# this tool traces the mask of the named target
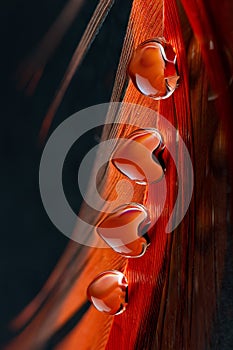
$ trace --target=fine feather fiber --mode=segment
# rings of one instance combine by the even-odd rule
[[[139,259],[124,259],[110,249],[88,248],[71,242],[57,266],[40,293],[11,324],[11,329],[19,334],[3,348],[7,350],[21,349],[25,350],[48,349],[51,343],[56,350],[68,349],[91,350],[143,349],[148,350],[213,349],[212,336],[215,322],[218,317],[218,299],[221,291],[229,233],[229,220],[232,214],[228,191],[232,184],[231,173],[231,157],[232,109],[232,86],[228,84],[232,73],[226,66],[226,49],[232,60],[232,29],[228,17],[231,7],[231,0],[216,1],[134,0],[132,6],[113,89],[111,102],[121,101],[134,104],[134,113],[140,113],[140,105],[156,111],[167,119],[178,131],[189,151],[194,169],[194,192],[190,206],[181,224],[170,234],[164,233],[176,200],[177,190],[177,172],[174,164],[170,162],[166,172],[167,196],[164,209],[161,216],[149,233],[151,244],[146,254]],[[133,51],[141,42],[156,37],[165,37],[172,45],[177,54],[177,65],[180,78],[178,88],[168,100],[156,101],[139,93],[127,77],[127,67]],[[129,283],[129,304],[126,312],[114,317],[100,313],[92,306],[87,306],[86,288],[98,273],[110,269],[117,269],[126,275]],[[77,48],[45,118],[40,133],[40,143],[44,143],[53,119],[74,74],[113,4],[112,0],[100,0],[96,9]],[[126,108],[119,111],[112,106],[107,113],[106,122],[111,126],[104,129],[102,139],[122,137],[133,131],[133,127],[123,128],[122,124],[130,124],[134,117]],[[109,166],[99,184],[103,198],[114,199],[116,183],[124,177],[114,168]],[[144,187],[136,184],[133,200],[140,203],[146,200]],[[184,177],[188,175],[183,155],[178,148],[176,155],[180,171]],[[151,216],[155,215],[155,189],[153,184],[147,203]],[[83,204],[80,215],[89,217],[96,223],[96,218],[90,208]],[[63,330],[79,311],[81,315],[70,331],[63,334]],[[152,121],[151,128],[160,128],[165,141],[169,132],[158,122],[155,126]],[[148,112],[141,122],[141,127],[151,120]],[[217,98],[209,98],[214,91]],[[112,121],[120,123],[110,125]]]

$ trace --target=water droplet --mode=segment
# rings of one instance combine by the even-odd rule
[[[177,86],[177,82],[179,78],[176,67],[176,54],[170,44],[161,38],[157,38],[145,41],[136,48],[129,64],[128,71],[130,77],[136,88],[143,94],[157,100],[168,98],[175,90]]]
[[[115,251],[126,257],[130,258],[134,258],[143,256],[149,243],[149,239],[147,233],[150,223],[150,219],[146,208],[142,205],[135,203],[131,203],[119,207],[113,212],[106,217],[98,224],[96,228],[97,232],[106,243]]]
[[[114,270],[103,272],[96,277],[89,285],[87,291],[87,296],[91,303],[92,302],[96,309],[102,312],[112,315],[116,315],[120,314],[125,311],[128,301],[128,285],[127,280],[123,273]]]
[[[165,166],[162,158],[162,154],[165,147],[160,133],[155,129],[140,129],[135,131],[126,137],[127,139],[121,141],[112,158],[112,162],[117,169],[129,178],[139,184],[144,184],[160,181],[164,174]]]

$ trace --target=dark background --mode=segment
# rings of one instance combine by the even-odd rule
[[[18,82],[16,73],[19,65],[33,50],[52,24],[67,2],[63,0],[52,0],[28,1],[6,0],[0,3],[0,18],[1,52],[0,58],[1,98],[0,157],[1,161],[0,182],[1,189],[0,206],[1,223],[0,230],[0,340],[6,337],[6,326],[9,320],[20,312],[36,294],[45,282],[69,240],[57,230],[50,221],[43,207],[40,197],[38,179],[40,159],[42,152],[37,143],[40,126],[70,59],[98,2],[94,1],[85,1],[76,19],[47,65],[42,78],[33,96],[26,96],[25,91],[17,88]],[[111,93],[128,18],[131,2],[120,0],[114,5],[85,59],[75,75],[55,118],[51,128],[50,133],[65,119],[77,111],[89,106],[109,101]],[[80,140],[78,147],[73,147],[67,158],[64,171],[66,176],[64,180],[66,194],[74,210],[78,211],[81,201],[76,182],[77,166],[87,151],[96,144],[100,130],[95,130]]]
[[[40,197],[38,181],[39,164],[42,150],[37,147],[37,138],[42,121],[74,50],[97,4],[96,0],[86,1],[78,16],[48,63],[40,83],[33,96],[26,96],[24,91],[18,89],[16,73],[20,62],[31,53],[58,15],[67,2],[63,0],[21,0],[6,0],[0,2],[0,33],[1,41],[0,72],[1,82],[0,87],[1,107],[0,148],[1,169],[0,174],[0,184],[1,188],[0,205],[1,224],[0,231],[0,342],[8,337],[6,326],[10,319],[21,311],[41,288],[58,260],[68,241],[51,223],[43,207]],[[113,7],[84,61],[76,73],[53,122],[50,133],[65,119],[78,110],[96,104],[109,101],[131,5],[131,1],[119,0]],[[222,293],[218,303],[219,315],[213,330],[212,349],[233,349],[233,322],[231,313],[233,289],[232,284],[232,245],[229,245],[229,252],[226,262],[226,270]],[[74,210],[78,211],[81,202],[76,183],[76,175],[77,165],[88,150],[96,144],[100,130],[95,130],[80,141],[82,152],[73,152],[67,159],[65,173],[65,184],[66,192]]]

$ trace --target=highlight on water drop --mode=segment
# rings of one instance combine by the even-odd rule
[[[108,270],[110,271],[105,271],[96,276],[96,278],[92,281],[88,287],[87,292],[87,296],[89,300],[94,306],[98,311],[103,312],[110,315],[119,315],[125,311],[128,303],[128,283],[126,278],[124,274],[116,270]]]
[[[150,97],[156,100],[165,99],[172,95],[176,88],[179,77],[176,65],[176,54],[171,44],[162,38],[153,38],[155,39],[148,40],[140,44],[135,50],[128,67],[128,73],[134,85],[142,94]]]
[[[140,204],[136,203],[129,203],[121,206],[117,208],[111,213],[98,223],[96,230],[102,239],[116,252],[127,258],[135,258],[140,257],[145,254],[147,248],[149,244],[149,239],[147,233],[148,229],[150,225],[150,220],[148,212],[144,206]]]

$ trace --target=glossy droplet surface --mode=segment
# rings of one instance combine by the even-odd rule
[[[147,236],[147,231],[150,224],[150,219],[147,211],[144,206],[136,203],[132,203],[125,205],[121,206],[102,220],[97,226],[96,231],[106,243],[115,251],[126,257],[136,258],[141,256],[144,254],[149,243],[149,240]]]
[[[171,45],[161,38],[155,38],[155,39],[146,41],[139,45],[134,52],[128,67],[128,72],[131,79],[137,89],[143,94],[157,100],[164,99],[170,96],[175,91],[179,77],[177,73],[176,64],[176,55]]]
[[[113,155],[112,162],[116,168],[129,178],[134,181],[140,184],[144,184],[156,182],[162,179],[165,167],[163,162],[162,155],[165,147],[160,133],[155,129],[139,129],[127,136],[127,138],[120,143]]]
[[[116,315],[121,313],[125,311],[127,305],[128,299],[127,288],[128,290],[128,285],[126,277],[121,272],[114,270],[110,271],[106,271],[98,275],[90,284],[87,290],[87,297],[99,311],[112,315]]]

